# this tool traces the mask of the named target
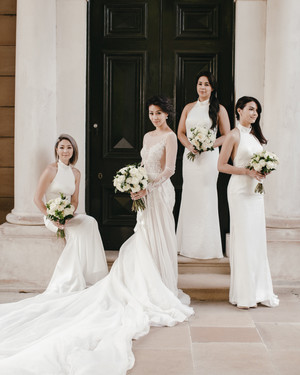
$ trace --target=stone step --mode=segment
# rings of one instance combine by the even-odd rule
[[[203,260],[184,257],[179,255],[178,258],[178,270],[179,274],[203,274],[201,273],[210,274],[225,274],[229,275],[230,271],[229,258],[225,257],[220,259],[207,259]],[[109,268],[110,268],[113,263],[118,257],[118,251],[106,251],[106,256]]]
[[[178,281],[178,287],[186,293],[193,299],[209,301],[228,301],[229,297],[230,274],[206,273],[198,274],[179,274]]]

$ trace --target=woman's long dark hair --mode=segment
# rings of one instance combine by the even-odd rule
[[[239,98],[236,104],[235,110],[235,114],[238,121],[240,118],[239,114],[237,110],[238,108],[243,109],[246,105],[247,103],[251,102],[255,102],[257,106],[257,112],[258,116],[256,120],[252,125],[251,134],[253,134],[258,140],[261,144],[267,144],[267,140],[264,136],[261,129],[260,124],[260,117],[262,110],[261,104],[260,103],[256,98],[248,96],[244,96],[240,98]]]
[[[168,97],[160,95],[155,95],[148,99],[146,103],[146,110],[148,111],[150,105],[154,105],[160,107],[163,112],[168,114],[167,123],[168,124],[173,121],[172,120],[174,115],[174,108],[171,99],[168,98]]]
[[[209,116],[212,120],[212,124],[211,129],[212,129],[216,128],[217,124],[219,109],[220,109],[220,105],[219,101],[217,97],[217,82],[215,77],[211,72],[207,71],[202,71],[197,74],[196,79],[196,85],[198,85],[198,82],[199,78],[205,76],[208,80],[213,90],[212,89],[211,95],[209,101],[210,102],[209,109]]]

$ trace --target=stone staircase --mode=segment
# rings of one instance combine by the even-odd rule
[[[64,247],[64,240],[57,240],[56,236],[43,226],[25,226],[6,223],[0,226],[0,292],[42,292],[47,286],[61,252]],[[229,258],[225,257],[221,259],[199,260],[178,256],[179,287],[193,298],[201,300],[228,300],[230,276]],[[300,229],[285,229],[267,228],[268,248],[268,256],[274,285],[300,285]],[[109,268],[118,256],[118,251],[106,251]],[[228,239],[227,248],[231,247]]]
[[[178,256],[178,270],[179,274],[178,279],[178,286],[192,298],[200,300],[205,300],[224,301],[228,300],[230,277],[230,272],[229,259],[226,257],[219,259],[200,260]],[[114,251],[106,251],[109,268],[117,257],[118,252]]]

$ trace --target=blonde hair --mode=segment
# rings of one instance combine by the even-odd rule
[[[73,148],[73,154],[71,158],[70,159],[70,164],[75,165],[78,159],[78,153],[79,155],[77,143],[73,137],[67,134],[61,134],[58,138],[55,144],[54,151],[56,160],[58,160],[57,148],[59,144],[62,140],[66,140],[70,142]]]

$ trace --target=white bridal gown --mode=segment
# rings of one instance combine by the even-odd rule
[[[64,374],[81,375],[123,375],[134,365],[134,357],[132,351],[132,339],[136,339],[148,333],[150,326],[172,326],[187,319],[193,313],[193,309],[188,306],[189,298],[181,292],[179,297],[177,282],[176,242],[172,212],[174,201],[174,189],[169,179],[174,172],[177,143],[175,133],[168,133],[163,137],[155,137],[150,133],[145,136],[142,154],[144,165],[152,182],[149,187],[149,192],[146,197],[146,209],[138,214],[135,232],[122,246],[118,257],[107,276],[89,288],[79,292],[69,294],[45,294],[15,303],[0,305],[0,373],[4,375],[60,375]]]
[[[93,217],[82,214],[76,214],[73,218],[69,220],[65,227],[66,245],[58,261],[51,279],[46,291],[48,293],[63,293],[77,291],[85,289],[87,285],[91,285],[106,276],[108,272],[107,264],[104,250],[97,223]],[[48,188],[45,195],[46,201],[60,197],[60,193],[64,193],[69,201],[75,190],[75,177],[71,166],[66,165],[59,160],[58,165],[57,174]],[[54,225],[52,221],[44,217],[44,221],[47,228],[56,233],[58,228]]]
[[[178,252],[182,255],[187,257],[200,259],[221,258],[223,257],[220,232],[218,210],[217,183],[218,173],[217,164],[219,153],[219,148],[196,155],[193,162],[186,157],[189,151],[186,147],[183,156],[183,182],[181,203],[177,229]],[[191,135],[191,128],[198,126],[211,127],[212,123],[208,113],[209,109],[209,100],[202,102],[198,100],[188,114],[186,121],[186,130],[188,139]]]
[[[229,182],[228,189],[228,196],[230,215],[230,262],[231,270],[230,293],[229,299],[230,303],[243,307],[254,307],[257,303],[261,303],[267,306],[273,307],[279,305],[279,300],[275,294],[274,296],[267,254],[266,233],[264,206],[264,195],[254,192],[256,186],[259,181],[246,175],[232,175]],[[239,167],[246,167],[254,153],[263,151],[263,147],[256,138],[250,132],[252,128],[247,128],[238,123],[237,126],[240,132],[240,140],[236,155],[232,165]]]

